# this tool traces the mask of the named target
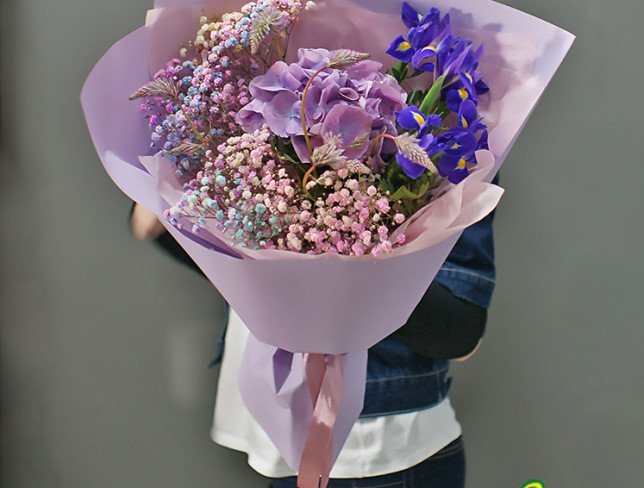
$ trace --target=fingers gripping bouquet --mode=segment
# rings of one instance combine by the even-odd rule
[[[82,101],[94,143],[110,176],[131,198],[154,210],[252,331],[239,377],[243,400],[292,468],[299,471],[299,487],[325,486],[334,461],[361,410],[365,386],[367,349],[404,324],[463,230],[489,213],[497,204],[503,191],[490,182],[573,40],[569,34],[543,22],[487,0],[449,2],[453,11],[440,13],[446,2],[417,2],[422,9],[390,1],[324,0],[315,3],[292,0],[262,0],[244,5],[231,0],[198,4],[167,0],[150,12],[145,26],[117,43],[96,66],[83,89]]]

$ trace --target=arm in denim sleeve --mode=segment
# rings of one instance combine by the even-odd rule
[[[434,282],[429,288],[403,327],[394,332],[393,336],[399,339],[415,352],[423,356],[435,359],[452,359],[466,356],[474,349],[484,334],[487,316],[486,309],[455,296],[449,290]]]
[[[494,249],[492,225],[495,211],[481,221],[465,229],[432,283],[404,326],[393,334],[419,354],[436,359],[451,359],[465,356],[473,350],[484,335],[487,315],[495,283]],[[497,174],[492,183],[499,183]]]

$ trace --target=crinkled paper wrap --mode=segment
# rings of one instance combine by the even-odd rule
[[[298,358],[303,353],[345,354],[343,361],[353,369],[344,378],[344,395],[333,434],[333,456],[335,460],[362,405],[366,370],[366,350],[405,323],[456,242],[462,230],[487,215],[498,203],[503,190],[489,183],[498,170],[575,38],[557,27],[509,7],[487,0],[422,0],[410,2],[421,12],[432,6],[450,14],[456,32],[486,46],[480,67],[492,91],[481,99],[480,111],[490,127],[490,151],[478,152],[479,169],[474,175],[452,188],[403,225],[409,242],[387,255],[353,257],[330,254],[312,256],[283,251],[249,251],[234,247],[215,231],[197,235],[170,226],[161,214],[176,201],[180,190],[168,163],[149,153],[149,130],[135,103],[128,100],[128,95],[151,79],[151,75],[177,54],[178,47],[194,36],[200,15],[214,15],[238,9],[244,2],[228,0],[206,2],[157,0],[144,26],[117,42],[96,65],[83,87],[81,99],[89,130],[105,170],[124,193],[155,213],[249,327],[255,338],[249,341],[240,375],[245,402],[293,469],[297,470],[312,409],[311,399],[301,393],[307,382]],[[383,53],[393,38],[406,30],[400,19],[400,0],[319,0],[317,10],[305,14],[293,33],[289,56],[295,56],[297,47],[351,48],[372,53],[374,58],[389,66],[393,62]],[[286,363],[267,359],[280,357],[280,350],[296,352]]]

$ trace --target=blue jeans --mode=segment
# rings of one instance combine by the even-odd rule
[[[331,479],[328,488],[465,488],[465,457],[462,437],[459,437],[429,458],[417,465],[395,473],[373,477],[349,479]],[[296,478],[292,477],[272,479],[271,488],[296,488]]]

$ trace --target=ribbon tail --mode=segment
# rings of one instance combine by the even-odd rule
[[[333,431],[337,417],[343,388],[343,371],[342,367],[343,359],[342,355],[306,354],[304,360],[307,377],[313,400],[314,408],[311,425],[307,437],[300,464],[297,484],[298,488],[326,488],[329,481],[333,455]]]

